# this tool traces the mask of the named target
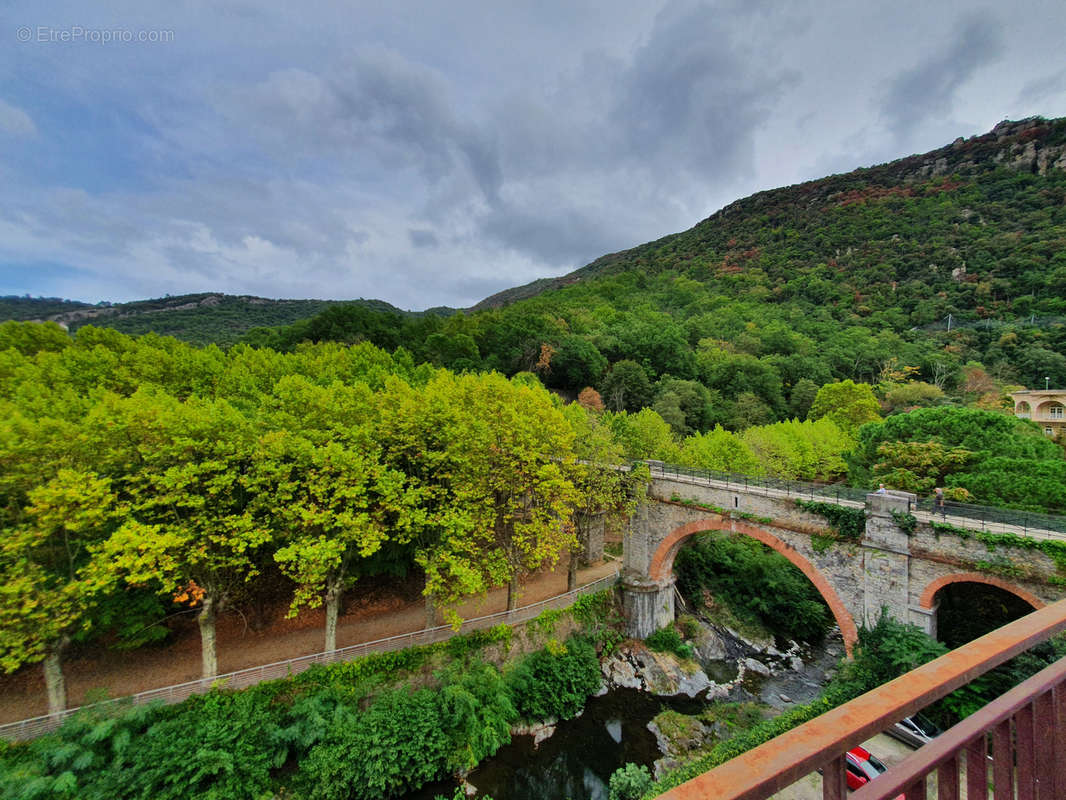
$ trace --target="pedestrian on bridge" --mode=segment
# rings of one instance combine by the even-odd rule
[[[944,491],[942,487],[936,487],[934,490],[934,512],[939,512],[943,517],[946,516],[945,507]]]

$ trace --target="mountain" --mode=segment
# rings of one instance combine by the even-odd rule
[[[253,328],[283,326],[317,315],[333,305],[354,304],[376,312],[408,314],[384,301],[362,299],[351,301],[319,300],[276,300],[244,295],[238,296],[215,293],[199,293],[123,303],[103,303],[95,305],[56,298],[0,297],[0,319],[54,321],[73,331],[86,324],[113,328],[135,336],[150,332],[170,336],[197,344],[234,344]],[[438,313],[446,313],[451,309],[437,309]]]
[[[900,408],[910,396],[925,402],[972,402],[994,385],[1066,385],[1066,120],[1031,119],[1003,122],[987,134],[957,141],[932,152],[758,194],[736,201],[686,231],[601,258],[562,278],[541,280],[494,295],[423,336],[403,342],[416,356],[458,369],[535,370],[548,385],[571,391],[593,385],[614,407],[652,407],[691,430],[718,423],[734,429],[805,414],[816,387],[837,380],[909,384],[899,395]]]
[[[496,308],[593,278],[632,269],[678,267],[699,258],[719,258],[725,263],[744,268],[752,260],[749,245],[779,250],[769,233],[783,225],[800,234],[820,234],[836,227],[833,212],[851,206],[896,209],[905,199],[947,194],[951,200],[970,198],[979,206],[984,198],[965,191],[968,187],[997,185],[987,198],[1008,203],[1011,190],[1030,182],[1005,180],[1011,175],[1045,177],[1066,171],[1066,120],[1035,118],[1001,122],[988,133],[966,139],[960,137],[951,144],[928,153],[796,185],[757,193],[728,205],[689,230],[620,252],[606,255],[575,271],[557,278],[541,279],[497,293],[472,306],[472,311]],[[824,242],[807,241],[807,255],[839,260],[840,246],[871,248],[876,239],[845,236],[828,248]],[[984,218],[971,220],[977,209],[959,206],[953,224],[988,223]],[[949,261],[955,266],[964,266],[963,252],[956,252]],[[763,231],[751,231],[751,222],[762,227]]]

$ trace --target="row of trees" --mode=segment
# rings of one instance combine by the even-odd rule
[[[288,578],[293,588],[291,607],[326,605],[326,649],[336,648],[336,624],[345,591],[361,574],[418,567],[425,576],[425,597],[446,612],[463,597],[507,584],[509,607],[516,606],[518,576],[579,548],[582,521],[592,511],[620,509],[630,500],[629,483],[640,479],[586,463],[619,463],[623,454],[609,431],[579,405],[565,408],[535,380],[413,367],[402,355],[391,356],[370,345],[305,347],[290,355],[246,348],[200,350],[151,335],[135,340],[113,332],[83,328],[72,342],[41,326],[8,324],[0,330],[1,346],[0,499],[4,540],[0,554],[0,662],[7,671],[43,659],[52,710],[65,704],[60,657],[71,641],[115,628],[111,618],[143,610],[147,625],[161,608],[125,600],[168,596],[197,607],[205,676],[216,674],[215,621],[220,610],[267,579]]]

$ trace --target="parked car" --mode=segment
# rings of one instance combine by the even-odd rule
[[[942,733],[936,724],[921,714],[916,714],[901,720],[885,731],[886,734],[914,748],[918,748],[931,741]]]
[[[845,753],[846,769],[846,775],[848,788],[854,790],[859,788],[886,771],[885,765],[867,750],[859,745]]]

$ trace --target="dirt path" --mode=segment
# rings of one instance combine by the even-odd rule
[[[200,645],[195,624],[186,625],[169,646],[126,652],[97,650],[64,664],[71,707],[104,697],[117,697],[197,679],[200,675]],[[218,621],[219,673],[224,673],[323,651],[323,615],[320,611],[303,613],[294,620],[278,619],[263,631],[251,631],[237,614],[228,614]],[[426,612],[422,598],[408,586],[396,585],[392,590],[374,592],[367,596],[354,591],[346,613],[338,622],[338,648],[423,629]],[[47,710],[41,666],[33,665],[10,676],[0,676],[0,724],[45,714]],[[565,561],[555,571],[535,574],[523,583],[519,603],[524,606],[566,592],[567,579]],[[506,591],[504,587],[460,606],[461,617],[470,618],[506,610]],[[579,572],[579,585],[589,583],[617,571],[618,562],[599,562]]]

